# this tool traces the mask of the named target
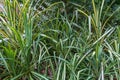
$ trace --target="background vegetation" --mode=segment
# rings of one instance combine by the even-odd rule
[[[120,22],[120,5],[119,0],[60,0],[18,0],[20,1],[15,0],[11,1],[12,0],[4,0],[4,10],[0,14],[0,80],[120,80]]]

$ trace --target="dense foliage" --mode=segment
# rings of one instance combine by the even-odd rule
[[[5,0],[4,5],[4,10],[0,14],[0,80],[120,80],[120,22],[120,5],[119,0],[11,0]]]

